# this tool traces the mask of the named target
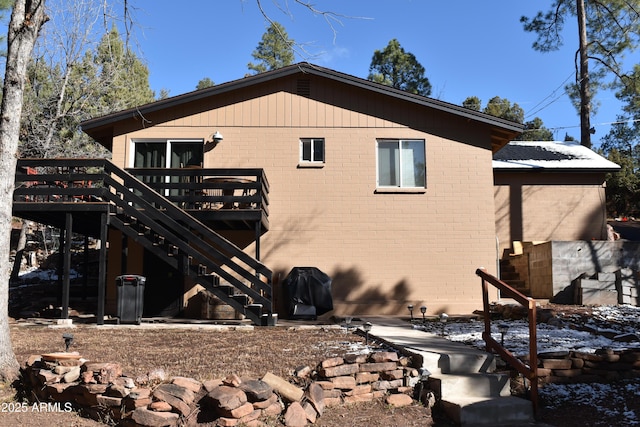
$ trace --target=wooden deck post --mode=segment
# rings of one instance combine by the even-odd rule
[[[64,248],[63,275],[62,298],[62,319],[69,319],[69,306],[70,284],[71,254],[71,249],[73,222],[73,217],[71,213],[65,213]]]
[[[101,215],[100,242],[98,282],[97,311],[96,320],[98,325],[104,325],[105,305],[106,277],[107,272],[106,269],[107,249],[108,229],[108,213],[102,213]]]

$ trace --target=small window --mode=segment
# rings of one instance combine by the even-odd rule
[[[325,146],[323,138],[301,138],[300,141],[300,163],[324,163],[325,159]]]
[[[377,156],[378,160],[377,177],[377,186],[382,187],[405,188],[426,188],[426,169],[425,146],[424,140],[406,140],[385,139],[377,141]]]

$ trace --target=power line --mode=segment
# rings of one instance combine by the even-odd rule
[[[527,114],[524,118],[529,118],[533,115],[538,113],[552,104],[559,100],[559,98],[567,94],[567,88],[559,95],[555,96],[558,90],[565,87],[566,82],[574,75],[573,71],[561,84],[548,95],[540,101],[530,110],[534,110]],[[554,96],[556,97],[539,108],[538,107],[545,102],[545,101]]]
[[[640,119],[628,119],[626,120],[621,120],[609,122],[601,122],[593,124],[591,125],[594,126],[608,126],[617,124],[628,123],[635,123],[640,122]],[[580,128],[580,127],[579,123],[578,125],[564,126],[560,126],[556,127],[548,128],[549,130],[553,131],[572,128]]]

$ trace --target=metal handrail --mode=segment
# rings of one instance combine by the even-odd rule
[[[538,363],[537,348],[537,320],[536,303],[535,299],[526,296],[502,281],[488,273],[485,268],[478,268],[475,273],[482,279],[484,330],[482,337],[486,344],[487,351],[493,350],[525,377],[530,383],[530,399],[533,406],[534,414],[538,414],[538,376],[537,367]],[[512,298],[517,302],[526,307],[528,312],[529,336],[529,364],[528,366],[506,349],[492,337],[488,289],[489,284],[499,289],[502,296]]]

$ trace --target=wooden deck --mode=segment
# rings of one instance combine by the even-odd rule
[[[212,169],[192,168],[170,169],[149,168],[145,169],[127,169],[128,172],[185,211],[214,230],[257,230],[262,234],[269,229],[269,185],[263,169]],[[105,189],[103,172],[100,167],[100,160],[62,159],[49,160],[35,159],[20,159],[18,165],[13,205],[13,215],[60,228],[64,228],[66,212],[74,214],[74,231],[86,235],[99,236],[99,218],[102,213],[109,212],[110,208],[102,193]]]
[[[120,230],[124,239],[131,239],[142,245],[145,250],[211,292],[223,301],[258,324],[268,324],[273,321],[272,292],[272,271],[260,262],[260,237],[268,228],[268,182],[262,169],[205,169],[199,168],[122,170],[107,159],[19,159],[13,201],[13,215],[60,228],[63,246],[62,318],[68,318],[69,293],[70,247],[73,233],[96,237],[103,243],[100,248],[97,313],[98,325],[104,322],[106,262],[108,229]],[[255,254],[251,255],[219,233],[223,230],[244,230],[255,239]]]

